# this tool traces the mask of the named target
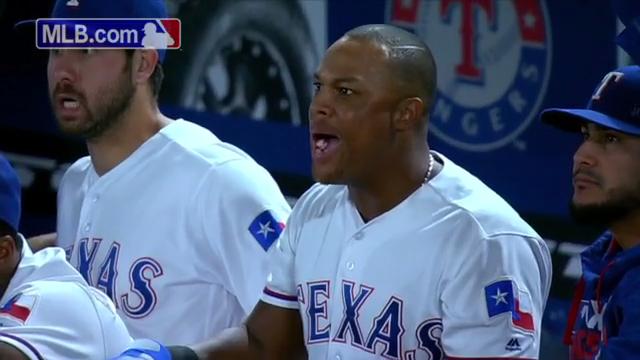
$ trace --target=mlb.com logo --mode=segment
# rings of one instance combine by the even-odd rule
[[[551,66],[551,36],[550,21],[544,0],[521,0],[513,1],[491,0],[387,0],[387,21],[413,32],[425,41],[432,49],[438,68],[438,91],[431,117],[430,128],[434,135],[451,145],[468,151],[490,151],[512,143],[520,150],[524,150],[525,144],[518,138],[529,126],[536,117],[546,92]]]
[[[178,49],[181,45],[181,23],[179,19],[65,19],[48,18],[36,20],[36,46],[40,49],[58,49],[62,48],[75,49],[83,49],[90,48],[94,49],[107,48],[138,49],[150,48],[161,49]]]

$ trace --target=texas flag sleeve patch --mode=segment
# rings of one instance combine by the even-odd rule
[[[279,237],[285,227],[285,224],[276,220],[276,219],[269,210],[265,210],[256,217],[251,223],[248,229],[251,234],[264,250],[267,251],[270,247]]]
[[[511,280],[504,280],[495,281],[484,288],[485,298],[489,318],[510,312],[513,325],[523,330],[533,332],[534,330],[534,322],[532,314],[523,311],[520,307],[519,291],[517,285]]]
[[[36,297],[32,295],[26,295],[18,294],[12,298],[0,308],[0,317],[9,318],[20,323],[24,324],[28,320],[35,305]]]

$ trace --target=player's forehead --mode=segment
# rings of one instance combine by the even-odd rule
[[[360,82],[370,80],[370,78],[382,75],[389,70],[389,64],[386,53],[382,47],[370,41],[358,39],[345,38],[338,39],[327,51],[314,75],[314,79],[328,81],[343,80],[347,82]]]
[[[630,135],[615,129],[591,122],[585,120],[580,126],[581,132],[586,133],[613,133],[617,135],[628,137],[635,137],[637,136]]]
[[[92,48],[74,49],[70,49],[61,48],[57,49],[49,49],[49,57],[61,57],[61,55],[92,55],[92,57],[123,57],[127,52],[132,50],[118,49],[96,49]]]

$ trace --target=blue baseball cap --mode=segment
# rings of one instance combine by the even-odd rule
[[[165,0],[56,0],[51,17],[56,18],[167,18],[167,11],[165,5]]]
[[[100,18],[104,19],[113,18],[121,18],[160,19],[168,17],[165,0],[56,0],[51,14],[51,18],[78,19],[87,19]],[[15,26],[20,28],[24,25],[35,24],[35,20],[27,20],[18,22]],[[164,60],[166,49],[157,49],[161,63]]]
[[[593,123],[628,134],[640,136],[640,66],[633,65],[619,68],[606,74],[595,89],[588,104],[586,109],[570,109],[552,108],[543,111],[540,116],[542,122],[547,123],[566,131],[579,131],[581,126],[586,122]]]
[[[86,18],[90,19],[95,18],[167,18],[168,16],[165,4],[165,0],[56,0],[51,15],[52,18]],[[16,26],[31,24],[36,24],[34,19],[17,22]]]
[[[0,155],[0,220],[6,223],[16,231],[18,231],[21,209],[21,188],[19,180],[14,170],[7,160],[7,159]]]

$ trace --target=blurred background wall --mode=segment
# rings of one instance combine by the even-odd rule
[[[182,20],[182,49],[169,52],[164,65],[166,76],[160,98],[161,109],[170,116],[187,118],[210,129],[222,139],[243,148],[272,173],[292,202],[311,184],[307,121],[307,109],[312,93],[311,76],[325,48],[349,29],[365,23],[392,23],[415,32],[431,46],[438,64],[438,98],[431,118],[430,145],[472,172],[503,196],[545,237],[553,253],[554,275],[552,294],[545,314],[542,359],[566,359],[560,340],[573,287],[581,271],[577,255],[601,230],[575,226],[568,217],[567,205],[571,194],[570,174],[571,158],[581,136],[560,133],[537,122],[537,116],[543,107],[583,107],[604,73],[629,61],[613,42],[619,28],[608,0],[499,0],[487,1],[465,0],[167,0],[171,15]],[[67,165],[87,152],[81,140],[63,137],[57,130],[48,102],[46,75],[47,52],[35,50],[33,36],[13,31],[13,24],[20,19],[47,17],[52,6],[51,0],[0,0],[0,38],[5,41],[0,58],[0,148],[19,170],[24,190],[24,217],[21,230],[28,236],[55,230],[56,186]]]

